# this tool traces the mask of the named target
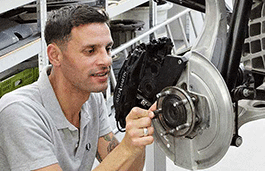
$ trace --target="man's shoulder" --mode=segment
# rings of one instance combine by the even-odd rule
[[[47,121],[47,120],[51,120],[49,114],[47,110],[43,104],[41,97],[38,92],[34,85],[27,85],[29,86],[22,87],[4,95],[0,100],[0,124],[6,124],[10,123],[10,125],[24,125],[25,123],[29,123],[34,122],[43,123],[42,121],[48,122]]]
[[[40,97],[39,96],[39,91],[37,86],[36,83],[32,83],[34,84],[27,85],[23,87],[17,89],[13,91],[6,94],[0,98],[0,111],[4,108],[10,105],[20,103],[29,103],[29,104],[35,101],[39,101]]]

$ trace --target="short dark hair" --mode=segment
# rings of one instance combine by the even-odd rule
[[[63,7],[57,10],[52,11],[49,15],[48,19],[46,23],[44,34],[45,34],[45,40],[48,46],[52,42],[62,45],[67,42],[68,42],[71,35],[71,31],[73,27],[77,27],[84,24],[97,23],[105,23],[109,24],[109,18],[107,14],[103,10],[92,7],[85,4],[80,4],[76,5],[72,5]]]

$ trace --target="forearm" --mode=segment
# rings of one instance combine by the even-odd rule
[[[140,160],[139,158],[143,159],[143,157],[140,157],[132,155],[131,151],[130,151],[121,143],[109,154],[107,156],[93,171],[127,171],[133,165],[137,165],[140,163],[142,168],[143,166],[144,161],[140,162],[138,160]],[[132,169],[129,170],[133,170],[133,167]],[[133,166],[135,167],[137,166]]]
[[[145,150],[143,150],[143,151],[135,160],[132,165],[127,168],[129,168],[128,171],[142,171],[145,163]]]

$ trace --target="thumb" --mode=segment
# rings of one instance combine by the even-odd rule
[[[156,115],[152,112],[156,110],[157,106],[157,102],[156,102],[147,110],[151,112],[149,112],[149,117],[152,118]]]
[[[157,107],[157,102],[156,102],[153,104],[152,105],[148,110],[151,111],[155,111]]]

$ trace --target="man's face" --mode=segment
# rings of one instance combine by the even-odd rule
[[[108,78],[112,61],[110,54],[113,42],[111,36],[109,28],[106,23],[94,23],[88,24],[72,28],[70,41],[67,43],[67,47],[62,52],[63,56],[63,60],[61,62],[61,70],[63,74],[64,78],[66,78],[66,84],[70,84],[70,87],[75,89],[81,92],[98,92],[102,91],[106,89],[108,84]]]

